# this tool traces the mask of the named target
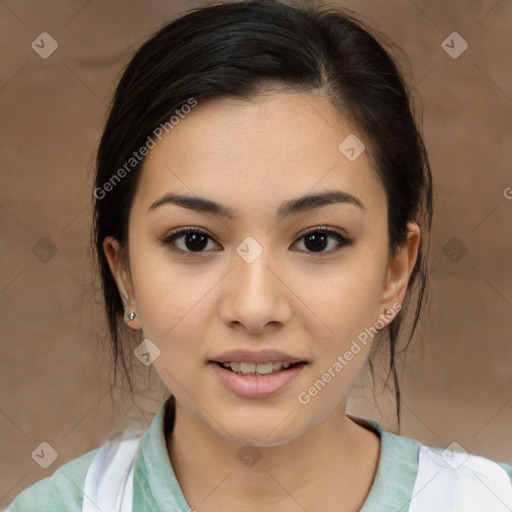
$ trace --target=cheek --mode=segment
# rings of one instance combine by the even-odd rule
[[[366,265],[366,272],[355,272],[357,265],[353,265],[352,272],[340,272],[319,290],[310,286],[310,302],[313,306],[314,313],[304,329],[308,331],[308,338],[314,341],[314,362],[312,374],[301,390],[297,398],[300,404],[313,406],[316,411],[315,418],[323,417],[331,411],[347,393],[367,360],[373,340],[377,332],[374,328],[378,315],[378,294],[380,282],[380,274],[374,269],[370,269]]]
[[[302,293],[305,298],[304,302],[311,311],[309,317],[315,319],[310,325],[311,335],[318,339],[319,349],[323,354],[343,349],[350,341],[367,328],[373,326],[378,317],[384,267],[376,258],[365,258],[361,252],[355,250],[343,263],[328,273],[328,278],[314,279],[320,276],[310,276],[302,282],[298,295]]]
[[[205,298],[213,285],[207,278],[193,274],[191,270],[161,262],[158,266],[155,259],[151,260],[146,253],[146,259],[134,257],[131,267],[138,313],[143,327],[143,337],[156,345],[161,353],[153,362],[155,370],[170,391],[181,398],[180,389],[190,388],[190,380],[196,371],[205,363],[201,358],[201,340],[205,339],[206,320],[202,317],[206,303]]]
[[[172,263],[170,258],[165,256],[165,251],[157,250],[152,253],[148,251],[144,254],[134,255],[131,265],[137,307],[144,329],[144,334],[157,340],[167,340],[172,341],[181,330],[187,329],[186,337],[190,340],[194,339],[191,335],[194,329],[200,327],[201,321],[193,321],[204,309],[205,299],[218,280],[204,265],[193,264],[189,265]]]
[[[133,273],[134,285],[136,292],[137,306],[143,327],[144,337],[151,340],[160,350],[160,356],[153,361],[155,369],[162,380],[175,396],[186,402],[188,393],[183,396],[181,390],[191,388],[190,382],[194,380],[194,374],[204,367],[204,340],[208,339],[207,333],[210,323],[207,317],[211,307],[207,299],[218,279],[209,278],[182,266],[168,264],[159,267],[158,273],[151,265],[140,266]]]

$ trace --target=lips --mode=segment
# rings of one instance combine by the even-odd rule
[[[292,364],[289,368],[279,370],[275,373],[264,375],[260,375],[256,373],[248,374],[244,374],[225,367],[221,363],[209,362],[209,366],[214,374],[225,389],[229,392],[244,398],[256,399],[267,398],[277,395],[292,385],[295,380],[304,372],[308,365],[301,363]]]
[[[209,360],[208,364],[224,387],[231,392],[242,397],[256,399],[274,396],[290,386],[303,372],[309,363],[305,358],[296,357],[281,351],[267,349],[258,351],[234,350],[222,353]]]

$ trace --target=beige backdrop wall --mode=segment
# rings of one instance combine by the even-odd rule
[[[109,359],[99,294],[91,274],[87,247],[91,218],[90,192],[93,157],[117,77],[132,51],[159,26],[185,9],[206,3],[169,0],[61,1],[7,0],[0,3],[1,68],[0,73],[0,324],[1,328],[0,387],[0,508],[6,507],[21,490],[53,472],[58,466],[96,447],[131,416],[147,424],[160,404],[157,383],[142,371],[136,405],[114,409],[109,388]],[[431,241],[430,304],[409,352],[402,382],[403,434],[440,447],[455,441],[469,451],[512,462],[512,266],[512,2],[507,0],[455,1],[341,1],[337,4],[358,10],[402,47],[411,62],[410,79],[421,98],[424,132],[432,163],[435,185],[435,221]],[[350,412],[371,417],[394,430],[393,405],[388,398],[378,398],[376,406],[368,393],[356,393]],[[34,456],[45,441],[59,454],[51,466],[42,469]]]

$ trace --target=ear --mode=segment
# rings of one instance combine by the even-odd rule
[[[138,330],[142,329],[139,317],[137,316],[131,321],[126,320],[126,315],[130,313],[137,313],[135,297],[132,280],[127,265],[121,255],[121,248],[118,240],[108,235],[103,242],[103,249],[113,276],[116,282],[119,293],[125,308],[124,317],[125,315],[125,323],[134,330]]]
[[[416,222],[409,222],[407,226],[408,230],[407,243],[403,246],[398,248],[397,253],[391,257],[388,263],[380,307],[384,310],[384,315],[381,314],[381,318],[386,315],[386,311],[390,309],[394,312],[392,317],[396,316],[397,311],[397,304],[402,304],[405,298],[410,277],[416,263],[417,259],[421,233],[420,228]]]

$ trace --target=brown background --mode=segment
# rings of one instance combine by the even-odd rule
[[[103,442],[114,428],[122,428],[124,417],[139,418],[147,425],[160,403],[158,380],[143,373],[136,405],[113,407],[110,394],[108,350],[102,340],[105,329],[87,247],[91,219],[91,169],[106,110],[121,70],[132,52],[152,31],[184,9],[206,3],[170,0],[130,1],[10,1],[0,3],[1,68],[0,75],[0,321],[1,329],[0,362],[0,507],[6,507],[22,489]],[[467,450],[512,463],[512,321],[512,203],[503,192],[512,185],[512,2],[506,0],[458,1],[338,1],[360,12],[401,46],[412,63],[408,74],[420,98],[426,142],[430,153],[435,183],[435,219],[431,242],[430,303],[408,356],[403,382],[403,434],[440,447],[456,441]],[[351,404],[351,413],[375,418],[389,429],[394,429],[393,403],[378,392],[377,408],[368,392]],[[60,454],[54,464],[45,470],[36,465],[30,454],[45,440]],[[49,32],[60,46],[49,58],[43,60],[30,45],[43,31]],[[455,30],[470,44],[458,59],[451,58],[440,45]]]

